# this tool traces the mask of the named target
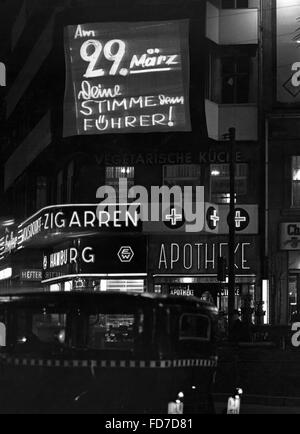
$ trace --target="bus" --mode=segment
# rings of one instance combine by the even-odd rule
[[[0,413],[5,414],[162,414],[214,414],[213,389],[217,367],[217,326],[218,312],[216,307],[197,298],[184,298],[149,294],[65,292],[55,292],[0,296]]]

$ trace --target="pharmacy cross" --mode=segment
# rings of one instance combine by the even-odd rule
[[[217,210],[214,210],[213,214],[210,217],[210,219],[213,223],[212,224],[214,228],[216,228],[218,223],[220,220],[220,218],[217,213]]]
[[[244,215],[244,218],[241,214],[241,211],[236,211],[235,221],[236,223],[236,228],[241,228],[241,223],[246,223],[247,221],[247,219]]]
[[[166,215],[165,219],[167,220],[165,221],[171,222],[172,227],[173,226],[176,226],[178,222],[183,220],[183,215],[181,214],[177,214],[177,212],[175,208],[173,208],[170,215]]]

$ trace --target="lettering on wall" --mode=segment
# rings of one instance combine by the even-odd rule
[[[165,131],[191,131],[189,108],[189,65],[188,20],[161,22],[135,23],[86,24],[75,26],[68,26],[65,30],[65,51],[67,70],[64,125],[64,136],[111,133]]]
[[[230,153],[222,151],[204,151],[197,153],[187,152],[151,153],[129,154],[125,153],[120,154],[116,153],[104,153],[100,156],[95,157],[99,165],[112,166],[129,166],[146,165],[151,166],[169,164],[169,165],[176,164],[226,164],[230,162]],[[241,152],[236,152],[236,162],[240,163],[245,160]]]
[[[228,236],[221,236],[201,235],[198,240],[190,236],[177,236],[172,238],[166,235],[164,236],[152,236],[149,242],[149,263],[150,271],[155,275],[172,275],[176,276],[185,275],[200,275],[203,277],[216,276],[218,271],[218,257],[224,257],[228,259],[229,250],[228,245]],[[237,275],[254,275],[258,273],[257,264],[257,258],[259,254],[258,244],[256,236],[240,235],[236,237],[235,258],[235,267]]]
[[[188,271],[217,271],[217,259],[228,254],[228,243],[211,244],[207,243],[188,243],[184,244],[172,243],[170,244],[161,244],[157,269],[161,272],[174,272],[179,268]],[[235,256],[236,260],[235,265],[236,270],[250,271],[250,267],[248,263],[248,249],[251,245],[251,243],[236,243]]]

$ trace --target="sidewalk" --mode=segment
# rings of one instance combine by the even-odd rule
[[[272,414],[276,414],[280,415],[281,414],[285,415],[286,414],[300,414],[300,407],[282,407],[261,405],[251,404],[245,404],[242,399],[241,406],[241,415],[246,414],[256,415],[257,414],[267,415]],[[215,405],[217,415],[226,414],[227,402],[216,402]]]
[[[300,397],[289,397],[275,396],[253,395],[243,395],[241,401],[241,413],[244,414],[264,414],[300,414]],[[217,414],[222,414],[227,407],[227,404],[230,393],[225,394],[215,394],[214,398]]]
[[[219,351],[219,368],[217,373],[216,384],[214,390],[216,395],[224,396],[228,397],[234,391],[236,387],[242,388],[244,392],[244,399],[248,399],[247,404],[251,405],[254,404],[278,407],[293,407],[300,408],[300,350],[289,350],[285,351],[274,348],[264,348],[254,347],[244,348],[227,346]],[[255,397],[255,400],[249,401],[250,397]]]

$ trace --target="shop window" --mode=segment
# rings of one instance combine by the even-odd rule
[[[251,66],[250,58],[246,56],[239,57],[225,57],[221,59],[222,87],[222,104],[238,104],[249,103],[250,97],[250,64]]]
[[[188,314],[184,314],[180,320],[180,340],[194,340],[209,341],[211,333],[211,324],[209,318],[203,315]]]
[[[7,332],[6,328],[7,324],[7,317],[6,312],[2,311],[0,311],[0,348],[2,347],[6,347],[6,340]]]
[[[292,206],[296,207],[300,207],[300,156],[294,156],[292,159]]]
[[[145,284],[144,280],[101,280],[100,287],[101,288],[99,288],[101,292],[115,292],[136,293],[143,293],[145,290]]]
[[[38,178],[37,176],[36,187],[36,209],[39,210],[47,206],[47,178],[43,176],[39,176]]]
[[[230,168],[229,164],[215,164],[211,166],[211,171],[210,175],[211,179],[211,200],[213,203],[228,204],[230,203]],[[236,164],[235,183],[236,202],[243,201],[248,192],[248,164]]]
[[[292,323],[293,317],[297,312],[297,305],[298,299],[297,295],[298,293],[297,287],[298,283],[298,279],[297,275],[291,275],[290,274],[288,283],[289,299],[289,319]]]
[[[249,0],[221,0],[221,8],[224,9],[246,8],[250,7],[249,6]]]

